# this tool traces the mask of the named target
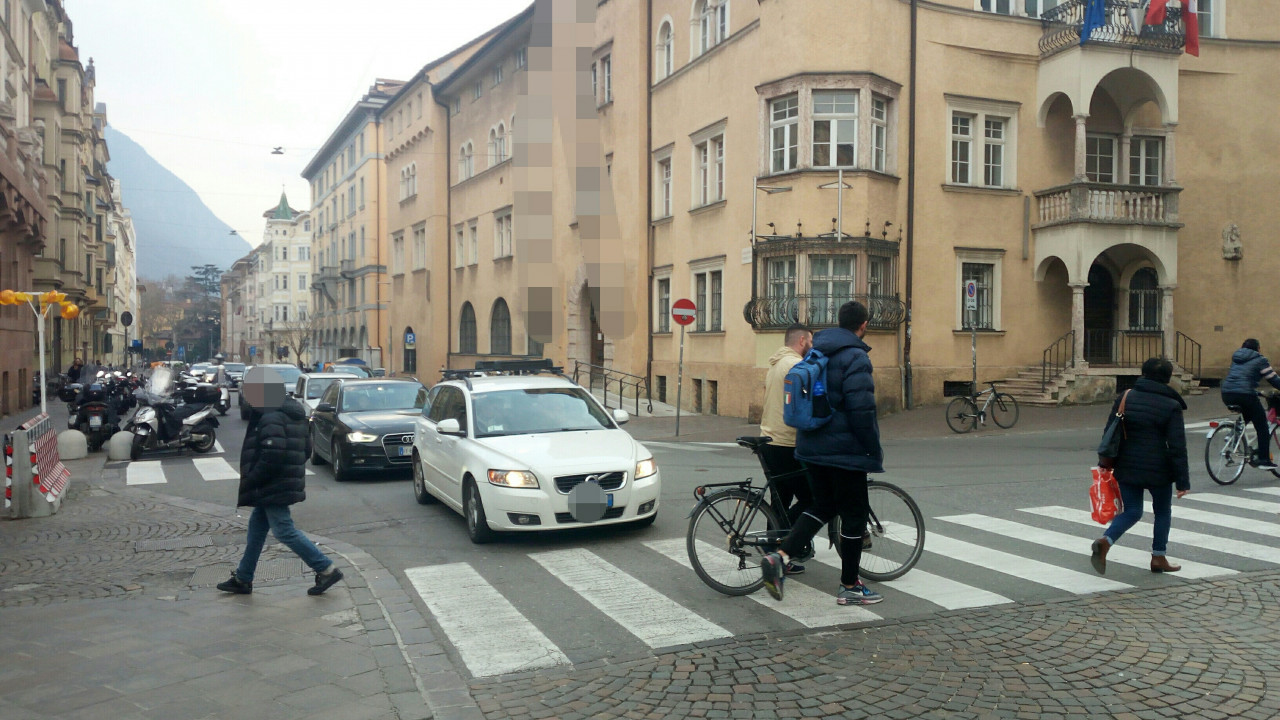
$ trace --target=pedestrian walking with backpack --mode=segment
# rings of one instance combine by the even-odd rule
[[[240,481],[237,506],[253,506],[248,525],[246,547],[240,563],[229,579],[217,585],[218,590],[239,594],[251,594],[255,570],[269,530],[274,534],[278,541],[291,549],[315,572],[315,584],[307,591],[309,595],[320,595],[343,577],[342,572],[309,538],[295,527],[289,506],[305,500],[305,473],[307,426],[307,413],[296,399],[286,396],[283,377],[273,369],[254,367],[246,372],[241,391],[252,410],[240,457]]]
[[[858,577],[868,505],[867,474],[883,472],[883,455],[880,442],[869,346],[863,340],[869,319],[869,310],[859,302],[847,302],[839,308],[838,327],[823,330],[814,335],[812,351],[786,376],[784,420],[798,430],[795,456],[809,471],[813,503],[801,514],[777,552],[767,554],[761,562],[765,587],[776,600],[783,600],[786,563],[805,548],[821,527],[839,515],[842,568],[836,599],[838,605],[866,605],[882,602],[882,596],[866,587]]]

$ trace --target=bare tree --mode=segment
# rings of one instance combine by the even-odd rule
[[[310,347],[315,335],[320,330],[320,324],[317,316],[312,314],[303,319],[290,322],[273,323],[271,333],[272,337],[278,347],[285,347],[293,351],[297,363],[302,363],[302,356]]]

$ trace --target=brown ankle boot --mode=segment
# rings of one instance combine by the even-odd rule
[[[1092,544],[1092,551],[1091,562],[1094,569],[1100,574],[1105,574],[1106,570],[1106,557],[1111,545],[1110,540],[1104,536],[1096,540]]]
[[[1165,556],[1161,555],[1152,555],[1150,568],[1152,572],[1158,573],[1165,572],[1176,572],[1180,570],[1181,566],[1171,564]]]

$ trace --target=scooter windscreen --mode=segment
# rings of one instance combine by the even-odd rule
[[[172,392],[175,380],[175,376],[173,370],[166,366],[162,365],[153,369],[150,377],[147,382],[146,391],[149,395],[156,397],[163,397],[167,396]]]

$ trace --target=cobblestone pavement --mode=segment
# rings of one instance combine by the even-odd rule
[[[1280,573],[1270,572],[1161,590],[1115,593],[1009,608],[944,612],[927,619],[703,643],[655,658],[555,672],[506,676],[472,683],[471,690],[486,717],[519,720],[527,718],[593,719],[616,718],[907,718],[1064,720],[1068,718],[1109,718],[1129,720],[1248,718],[1260,720],[1280,717],[1280,632],[1277,628]]]

